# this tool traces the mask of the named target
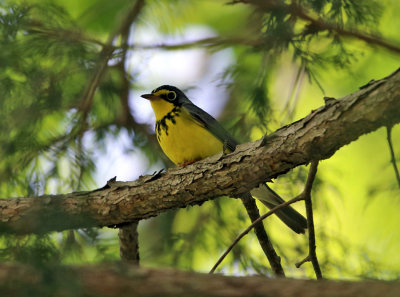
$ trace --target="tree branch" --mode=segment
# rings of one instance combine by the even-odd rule
[[[0,295],[20,297],[27,296],[102,297],[117,297],[122,296],[151,297],[155,296],[174,297],[194,296],[199,297],[234,297],[238,296],[259,297],[265,296],[286,297],[292,296],[347,297],[373,297],[382,295],[387,296],[400,296],[400,282],[372,281],[333,281],[327,280],[321,281],[288,279],[282,278],[274,279],[258,276],[237,277],[186,272],[169,269],[162,270],[139,268],[133,265],[119,265],[107,263],[103,265],[50,267],[40,269],[24,265],[10,265],[0,264]]]
[[[262,221],[258,219],[261,218],[260,217],[258,208],[254,199],[248,192],[241,199],[243,204],[246,209],[252,223],[256,235],[262,249],[268,260],[275,275],[281,277],[286,277],[282,266],[280,257],[277,254],[267,234]],[[217,263],[210,272],[210,274],[214,272],[218,265]],[[253,223],[257,221],[259,223]]]
[[[140,222],[131,222],[133,223],[124,224],[119,226],[119,232],[118,234],[119,238],[120,252],[120,256],[123,261],[127,261],[133,264],[139,264],[140,257],[139,256],[138,231],[137,233],[138,223]]]
[[[269,179],[285,173],[295,167],[306,164],[315,159],[322,160],[330,157],[341,147],[374,130],[400,122],[400,72],[397,71],[383,80],[374,81],[363,87],[358,91],[339,100],[331,99],[323,106],[313,111],[306,117],[280,129],[263,140],[238,146],[234,153],[214,156],[185,167],[171,169],[165,174],[157,174],[153,176],[144,176],[133,182],[120,182],[110,181],[105,188],[89,192],[79,192],[61,195],[47,195],[39,197],[25,197],[9,199],[0,199],[0,231],[20,234],[45,232],[92,226],[108,226],[130,222],[155,216],[166,210],[201,203],[224,195],[237,197]]]

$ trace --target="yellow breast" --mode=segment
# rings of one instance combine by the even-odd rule
[[[223,151],[223,143],[190,115],[188,111],[181,107],[175,107],[171,104],[166,102],[158,102],[164,105],[154,108],[154,106],[157,102],[152,102],[153,108],[155,112],[157,120],[156,128],[157,138],[162,149],[171,161],[178,165],[194,162],[216,154]],[[161,118],[161,108],[164,112],[164,114]],[[169,108],[166,104],[170,104]],[[169,109],[166,113],[165,111]]]

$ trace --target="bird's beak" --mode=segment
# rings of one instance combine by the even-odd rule
[[[141,95],[141,97],[146,99],[151,100],[159,98],[159,97],[153,94],[145,94]]]

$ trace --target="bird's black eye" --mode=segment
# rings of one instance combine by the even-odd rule
[[[167,98],[170,100],[172,100],[176,99],[176,93],[173,91],[172,91],[167,94]]]

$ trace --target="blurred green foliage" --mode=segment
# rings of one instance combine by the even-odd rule
[[[130,112],[138,106],[131,93],[157,87],[153,81],[144,81],[140,74],[150,67],[144,62],[131,65],[128,59],[138,51],[141,56],[172,50],[164,46],[174,36],[193,26],[207,28],[217,36],[205,45],[194,41],[193,47],[201,47],[207,57],[227,47],[234,54],[232,63],[220,71],[217,77],[226,88],[227,101],[220,117],[221,122],[242,141],[254,140],[271,131],[302,117],[323,104],[322,95],[340,97],[352,92],[372,78],[378,79],[398,68],[398,56],[386,50],[314,25],[299,17],[299,11],[288,9],[286,4],[268,10],[261,5],[269,1],[251,1],[255,5],[217,1],[146,1],[138,16],[132,22],[131,31],[116,32],[126,16],[139,2],[126,0],[48,1],[0,1],[0,194],[4,197],[62,193],[99,187],[106,181],[95,180],[99,158],[106,158],[110,145],[117,145],[121,135],[129,136],[130,144],[122,150],[141,152],[148,160],[148,172],[166,160],[155,141],[152,122],[145,122]],[[397,256],[400,239],[398,214],[400,197],[391,165],[384,130],[379,130],[342,149],[330,159],[321,163],[314,191],[318,254],[324,275],[330,278],[399,278],[400,260]],[[198,207],[164,213],[160,216],[140,223],[140,252],[143,266],[169,266],[207,271],[238,233],[248,226],[249,221],[240,203],[234,199],[222,198]],[[90,230],[64,231],[46,236],[4,237],[0,240],[0,256],[3,260],[81,263],[120,259],[116,230]],[[304,0],[296,1],[310,17],[347,30],[357,30],[366,34],[380,34],[398,42],[400,4],[393,0]],[[294,234],[272,217],[266,225],[289,276],[312,277],[311,266],[306,263],[299,270],[293,266],[307,255],[307,238]],[[223,263],[222,271],[237,274],[256,273],[271,274],[269,267],[253,233],[244,238]],[[307,173],[307,168],[299,168],[279,178],[274,187],[283,197],[290,198],[301,192]],[[135,39],[135,32],[141,32],[151,40],[149,49]],[[400,155],[400,130],[395,126],[393,133],[396,154]],[[192,48],[191,44],[176,48],[179,55]],[[119,175],[118,168],[113,168],[110,177]],[[210,101],[218,98],[203,98]]]

